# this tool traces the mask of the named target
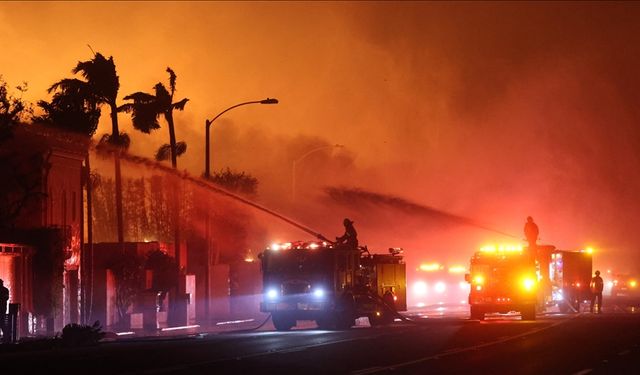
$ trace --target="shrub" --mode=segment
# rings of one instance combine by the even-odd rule
[[[92,325],[82,325],[73,323],[65,326],[62,331],[62,345],[66,347],[93,346],[97,344],[105,335],[98,320]]]

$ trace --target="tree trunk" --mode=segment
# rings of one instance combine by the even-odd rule
[[[177,167],[176,143],[175,131],[173,119],[172,115],[172,111],[171,109],[166,112],[166,119],[168,124],[169,130],[170,140],[171,156],[172,166],[175,170]]]
[[[120,156],[121,148],[119,131],[117,113],[117,107],[115,103],[110,103],[112,126],[112,134],[111,138],[112,142],[116,147],[116,150],[114,154],[115,184],[116,215],[117,225],[118,242],[122,248],[123,247],[124,239],[122,196],[122,182]]]
[[[116,208],[117,230],[118,238],[118,242],[122,247],[124,242],[123,213],[122,182],[121,169],[120,150],[116,150],[114,154],[115,174],[115,190]]]
[[[174,231],[174,238],[175,254],[179,275],[181,271],[180,226],[180,210],[181,206],[180,201],[180,178],[176,176],[175,184],[173,189],[174,209],[173,215]],[[170,136],[171,160],[173,169],[177,169],[176,141],[174,124],[171,109],[169,109],[166,114],[166,119],[168,124]]]
[[[89,324],[91,321],[93,297],[93,277],[94,273],[93,250],[93,238],[92,187],[90,161],[90,157],[89,152],[87,152],[86,159],[86,173],[87,211],[87,244],[83,258],[85,266],[83,270],[84,280],[85,280],[83,305],[84,319],[85,324]],[[89,254],[89,258],[86,258],[87,251]],[[89,287],[87,291],[87,283]]]

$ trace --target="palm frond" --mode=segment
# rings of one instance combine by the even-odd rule
[[[186,104],[189,100],[188,98],[184,98],[178,102],[173,103],[172,106],[173,109],[182,110],[180,111],[184,110],[184,108]]]
[[[86,61],[79,61],[76,66],[76,67],[72,69],[72,74],[76,74],[80,73],[85,79],[89,79],[89,72],[92,71],[94,62],[93,60],[90,60]]]
[[[157,102],[156,97],[150,94],[142,92],[137,92],[123,98],[126,100],[133,100],[133,103],[129,103],[122,105],[117,110],[132,113],[132,121],[135,129],[147,134],[154,130],[159,128],[158,117],[161,112]]]
[[[129,135],[123,132],[120,132],[117,146],[118,146],[122,149],[126,150],[130,147],[130,143],[131,143]]]
[[[63,79],[51,85],[47,90],[48,93],[53,93],[51,92],[58,91],[72,93],[76,93],[87,92],[89,91],[89,87],[87,82],[78,79],[66,78],[68,79]]]
[[[173,94],[176,90],[176,82],[177,76],[173,70],[169,67],[168,66],[166,70],[169,74],[169,80],[171,92],[171,97]]]
[[[164,85],[161,83],[159,83],[154,86],[154,89],[156,94],[155,96],[159,106],[163,112],[168,111],[171,107],[171,96]]]
[[[98,142],[98,146],[105,145],[110,142],[111,134],[106,133],[102,135],[102,136]]]
[[[170,158],[171,152],[171,146],[168,144],[164,144],[158,149],[156,153],[155,158],[157,161],[162,161],[167,160]]]
[[[118,113],[122,112],[127,113],[131,113],[133,110],[134,103],[127,103],[122,105],[121,104],[118,108],[117,106],[117,111]]]
[[[119,78],[116,72],[115,64],[112,57],[107,59],[101,53],[96,53],[93,59],[86,61],[80,61],[72,71],[75,74],[80,74],[85,78],[95,94],[99,98],[101,102],[110,104],[115,103],[119,87]]]
[[[154,95],[143,92],[138,92],[131,94],[124,97],[123,100],[132,100],[137,103],[146,103],[150,102],[155,101],[155,97]]]
[[[49,123],[55,127],[62,128],[72,132],[82,134],[91,137],[96,131],[101,111],[93,98],[70,91],[58,91],[52,97],[51,102],[39,101],[38,106],[42,108],[45,113],[38,119]]]
[[[159,114],[156,107],[151,104],[146,104],[144,105],[140,105],[135,108],[132,113],[132,122],[135,129],[147,134],[154,130],[161,128],[158,121],[158,116]]]
[[[102,136],[98,142],[96,149],[100,151],[111,152],[118,148],[125,150],[129,149],[130,143],[130,139],[129,135],[121,131],[117,140],[112,135],[107,133]]]
[[[103,134],[96,146],[96,148],[97,154],[105,158],[106,158],[113,152],[113,148],[110,144],[111,135],[107,133],[108,134]]]
[[[176,157],[179,156],[180,156],[185,153],[187,149],[187,145],[186,142],[181,141],[176,143]]]

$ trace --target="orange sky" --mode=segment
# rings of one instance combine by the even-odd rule
[[[519,235],[527,214],[539,221],[543,241],[570,248],[591,244],[607,248],[609,259],[618,260],[625,254],[640,262],[635,213],[639,212],[640,88],[640,6],[633,3],[548,3],[542,4],[454,3],[178,2],[0,2],[0,74],[12,85],[29,81],[28,101],[46,98],[46,87],[68,75],[77,61],[91,59],[91,48],[115,59],[121,83],[120,98],[135,91],[149,91],[157,81],[166,82],[165,68],[170,65],[178,75],[178,98],[189,97],[185,112],[176,115],[177,136],[190,146],[178,165],[198,176],[203,170],[204,120],[241,101],[275,97],[282,102],[276,106],[248,106],[231,111],[213,125],[213,168],[225,166],[255,174],[261,181],[261,199],[277,207],[289,197],[291,161],[317,145],[341,143],[346,149],[308,159],[306,169],[300,172],[300,191],[309,192],[312,186],[339,184],[393,194],[485,222]],[[126,114],[120,115],[123,130],[132,135],[132,152],[149,157],[168,137],[165,126],[148,137],[134,131]],[[99,134],[108,131],[107,115],[103,117]],[[323,228],[340,229],[338,225],[317,224]]]

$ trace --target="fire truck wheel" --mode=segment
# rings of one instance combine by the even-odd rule
[[[563,313],[563,314],[568,312],[569,310],[569,306],[567,302],[561,301],[563,302],[558,303],[558,307],[560,312]]]
[[[272,321],[277,331],[287,331],[291,329],[292,327],[296,325],[296,322],[292,317],[285,314],[279,314],[273,313],[272,316]]]
[[[483,310],[480,307],[476,306],[470,306],[470,319],[475,320],[484,320],[485,314]]]
[[[339,305],[335,312],[335,324],[337,329],[342,330],[351,328],[355,323],[355,302],[354,297],[349,293],[345,293],[340,300]]]
[[[371,326],[375,326],[388,325],[392,323],[393,323],[393,317],[390,313],[384,312],[380,313],[380,315],[374,314],[376,313],[368,315],[368,318]]]
[[[522,320],[536,320],[536,308],[535,304],[533,305],[526,305],[521,308],[521,314]]]
[[[350,311],[344,311],[339,313],[338,313],[336,317],[336,328],[340,330],[345,330],[349,329],[354,325],[355,321],[354,314]]]
[[[334,319],[330,316],[322,316],[324,317],[320,317],[315,320],[319,328],[325,330],[329,330],[334,329],[335,325],[335,323]]]

